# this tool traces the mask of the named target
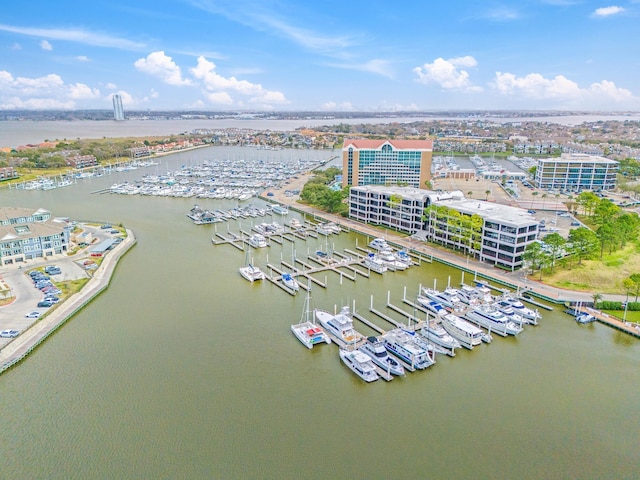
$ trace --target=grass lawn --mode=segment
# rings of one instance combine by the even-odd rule
[[[543,283],[550,285],[573,290],[613,294],[626,294],[622,281],[634,273],[640,273],[640,245],[631,243],[623,249],[609,254],[605,254],[602,259],[583,260],[582,264],[564,268],[556,266],[552,275],[546,271],[543,275]]]
[[[640,323],[640,311],[627,311],[626,317],[626,321],[634,323]],[[624,310],[604,310],[602,311],[610,315],[618,318],[622,320],[624,316]]]

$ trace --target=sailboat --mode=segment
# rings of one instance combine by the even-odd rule
[[[299,339],[301,343],[310,349],[315,345],[319,343],[325,343],[330,344],[331,340],[326,332],[312,320],[313,316],[310,316],[310,291],[311,289],[309,284],[307,297],[306,297],[300,324],[291,325],[291,330],[295,336]]]
[[[246,256],[245,260],[246,266],[240,267],[239,270],[240,273],[244,278],[253,283],[255,281],[259,280],[263,280],[267,277],[264,272],[262,272],[260,268],[251,264],[248,260],[248,254],[249,252],[247,248]]]

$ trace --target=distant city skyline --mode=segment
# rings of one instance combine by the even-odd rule
[[[27,109],[112,109],[114,95],[119,95],[126,110],[355,111],[520,110],[640,111],[640,63],[638,59],[640,0],[626,0],[615,4],[582,0],[538,0],[483,2],[404,2],[394,5],[379,0],[343,2],[294,2],[290,0],[175,0],[159,3],[147,0],[98,2],[65,1],[62,5],[41,0],[7,4],[0,20],[0,110]]]

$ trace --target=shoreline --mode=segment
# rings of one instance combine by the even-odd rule
[[[137,242],[134,232],[127,228],[127,237],[106,256],[100,266],[82,289],[67,299],[49,315],[35,323],[6,345],[0,352],[0,375],[22,361],[54,332],[63,325],[109,286],[111,279],[119,261]]]

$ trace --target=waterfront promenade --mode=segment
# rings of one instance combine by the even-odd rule
[[[117,264],[120,259],[136,242],[135,234],[127,228],[127,235],[124,240],[105,256],[99,268],[95,270],[92,276],[80,291],[74,294],[10,342],[0,352],[0,374],[19,362],[23,359],[50,335],[86,305],[95,297],[107,288]],[[80,256],[86,256],[83,252]]]
[[[275,201],[288,205],[293,210],[297,210],[309,216],[321,218],[338,223],[347,228],[372,237],[384,236],[388,242],[455,267],[467,272],[480,279],[492,281],[510,289],[528,293],[547,301],[555,303],[574,303],[593,304],[593,292],[582,292],[562,289],[544,284],[526,276],[523,269],[512,272],[508,272],[494,267],[487,263],[479,261],[469,257],[463,257],[453,252],[427,244],[426,242],[387,230],[383,232],[378,228],[340,216],[331,214],[297,202],[295,197],[285,196],[285,190],[302,189],[314,173],[308,172],[279,189],[270,189],[274,196],[268,197],[263,193],[260,198],[271,202]],[[602,300],[625,301],[625,295],[618,295],[604,294]]]

